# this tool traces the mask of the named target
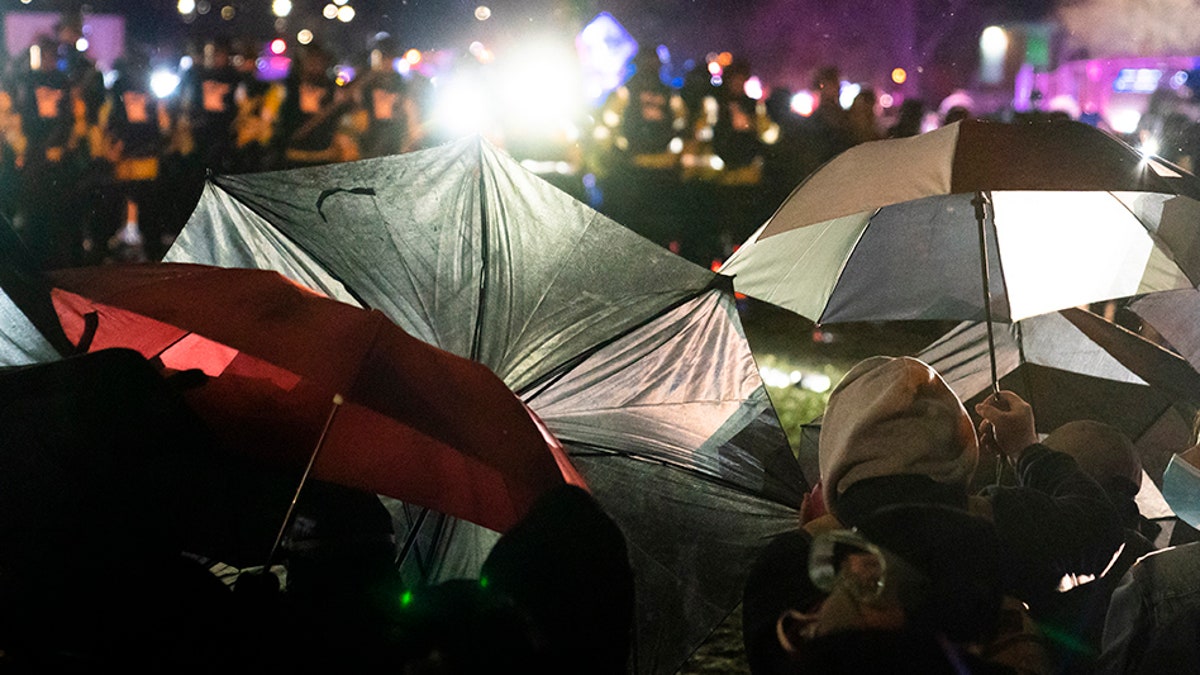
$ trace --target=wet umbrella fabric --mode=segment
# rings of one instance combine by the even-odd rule
[[[1135,440],[1171,405],[1172,393],[1154,389],[1134,372],[1124,366],[1071,322],[1064,312],[1037,316],[1004,326],[996,334],[996,353],[1002,387],[1016,392],[1032,404],[1039,433],[1048,433],[1062,424],[1077,419],[1098,419],[1114,425]],[[977,322],[964,322],[916,355],[936,369],[971,410],[971,402],[991,392],[985,327]],[[1121,329],[1113,324],[1105,322],[1109,331],[1116,332]],[[1135,334],[1117,337],[1140,340]]]
[[[67,337],[93,351],[116,346],[133,349],[175,371],[201,369],[211,379],[188,392],[188,400],[227,446],[291,468],[303,468],[316,448],[334,408],[334,395],[345,397],[329,427],[313,472],[316,478],[433,507],[499,531],[516,523],[543,490],[568,480],[581,482],[567,463],[565,476],[528,409],[488,369],[414,339],[379,314],[325,298],[272,272],[174,264],[93,267],[52,272],[53,300]]]
[[[332,296],[382,311],[415,337],[487,364],[527,402],[565,446],[594,494],[626,535],[638,585],[638,671],[672,673],[737,604],[746,571],[767,537],[794,526],[795,510],[806,487],[756,369],[726,280],[643,239],[538,178],[482,139],[468,138],[430,150],[393,157],[294,171],[213,178],[167,259],[239,267],[270,268]],[[476,573],[493,538],[443,522],[474,545],[452,546],[442,537],[419,538],[430,576]]]
[[[985,232],[992,317],[1007,322],[1101,300],[1194,286],[1200,279],[1200,181],[1184,171],[1143,155],[1109,134],[1077,122],[1010,124],[966,119],[916,137],[866,143],[844,152],[806,179],[762,227],[726,261],[720,272],[734,276],[737,291],[792,310],[819,323],[923,319],[984,320],[979,227],[972,199],[988,201]]]
[[[995,333],[995,352],[1001,387],[1016,392],[1032,405],[1038,433],[1047,434],[1066,422],[1089,418],[1115,426],[1135,442],[1153,481],[1160,482],[1163,468],[1155,458],[1163,452],[1161,433],[1164,428],[1177,428],[1180,421],[1191,416],[1200,400],[1200,376],[1186,363],[1138,335],[1085,310],[1074,308],[1002,325]],[[970,409],[990,393],[989,353],[985,326],[978,322],[964,322],[915,355],[935,368]]]

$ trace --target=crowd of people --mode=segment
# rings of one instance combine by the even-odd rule
[[[30,47],[30,60],[11,60],[0,82],[0,209],[14,224],[34,253],[49,268],[94,264],[119,257],[135,241],[137,256],[152,260],[160,258],[194,206],[206,173],[226,174],[302,167],[401,153],[421,147],[423,137],[417,87],[392,67],[402,51],[391,37],[378,39],[352,82],[339,82],[334,71],[338,55],[315,42],[296,49],[285,77],[268,81],[259,76],[260,44],[229,39],[208,40],[191,56],[193,65],[182,73],[177,89],[167,97],[153,90],[151,53],[130,47],[109,74],[102,74],[90,58],[76,48],[82,25],[69,17]]]
[[[30,59],[10,59],[0,75],[0,213],[8,217],[47,267],[79,266],[132,256],[158,260],[188,217],[206,173],[229,174],[302,167],[403,153],[451,140],[435,118],[433,80],[414,69],[402,74],[395,68],[405,51],[396,39],[381,33],[366,49],[344,54],[315,42],[290,48],[288,72],[265,78],[260,68],[265,45],[249,39],[211,39],[186,52],[192,66],[180,72],[179,87],[167,96],[154,90],[151,50],[131,46],[106,74],[76,45],[82,33],[78,17],[66,16],[56,29],[29,46]],[[569,174],[553,173],[545,177],[620,223],[706,267],[724,258],[760,224],[805,176],[826,160],[857,142],[918,134],[931,111],[921,100],[910,99],[888,112],[868,87],[846,109],[840,104],[841,76],[836,67],[824,67],[813,76],[814,110],[805,117],[793,110],[791,90],[775,85],[756,98],[746,93],[752,65],[736,58],[724,64],[718,80],[705,67],[693,67],[681,87],[668,86],[660,75],[664,65],[653,51],[642,50],[629,65],[629,79],[582,119],[579,138],[558,151],[572,165]],[[951,122],[968,112],[959,108],[938,121]]]
[[[911,357],[872,357],[853,367],[831,394],[819,435],[820,483],[802,508],[803,527],[772,542],[762,553],[745,588],[743,612],[747,654],[753,674],[827,672],[948,673],[1157,673],[1194,671],[1200,663],[1200,605],[1194,575],[1200,560],[1195,523],[1171,519],[1171,531],[1141,515],[1135,500],[1145,475],[1132,441],[1110,425],[1088,419],[1067,423],[1039,441],[1030,404],[1011,392],[1000,391],[975,407],[977,426],[958,397],[929,365]],[[979,486],[974,482],[980,456],[1003,456],[1015,471],[1015,484]],[[1176,460],[1194,477],[1197,450],[1180,448]],[[1180,512],[1192,508],[1183,492],[1165,495]]]
[[[386,668],[404,672],[625,672],[631,659],[635,597],[621,531],[586,492],[572,487],[549,495],[493,548],[478,578],[409,592],[396,567],[393,522],[375,496],[312,485],[289,532],[285,564],[219,581],[203,556],[180,558],[174,519],[216,518],[205,529],[247,518],[247,512],[199,513],[196,504],[255,506],[248,495],[266,484],[214,482],[226,495],[169,494],[172,483],[137,482],[163,471],[182,486],[206,470],[189,455],[151,471],[128,452],[159,443],[202,444],[201,434],[178,443],[187,413],[163,407],[177,394],[142,362],[110,353],[89,362],[113,377],[88,376],[94,387],[50,392],[29,400],[28,385],[11,379],[0,392],[23,407],[6,418],[22,442],[0,453],[9,470],[78,483],[67,504],[50,484],[0,492],[0,518],[12,519],[0,544],[0,667],[13,672],[81,672],[117,666],[148,670]],[[856,365],[832,391],[820,431],[820,482],[801,506],[797,528],[766,545],[743,590],[744,649],[752,673],[1151,673],[1192,671],[1200,665],[1200,532],[1178,517],[1168,527],[1142,516],[1134,499],[1145,477],[1132,442],[1108,425],[1080,420],[1039,439],[1029,404],[1010,392],[999,392],[969,412],[937,373],[916,358],[874,357]],[[259,45],[207,41],[171,99],[150,90],[150,56],[131,50],[108,83],[77,45],[80,25],[65,20],[0,80],[0,209],[45,268],[98,264],[120,257],[133,240],[146,259],[160,259],[194,204],[205,175],[297,168],[415,151],[443,141],[430,130],[426,82],[395,71],[400,45],[386,36],[375,43],[351,82],[335,79],[336,55],[315,43],[297,48],[289,73],[277,82],[255,77]],[[580,194],[615,220],[699,263],[720,260],[757,228],[806,175],[837,154],[861,142],[920,134],[930,112],[920,100],[908,99],[885,126],[875,93],[865,88],[845,109],[840,103],[841,75],[833,66],[814,73],[812,114],[796,114],[786,88],[749,96],[750,65],[736,59],[724,65],[719,86],[700,68],[679,90],[662,82],[656,55],[635,58],[631,77],[598,108],[582,154],[596,185],[580,184]],[[1015,483],[978,489],[975,472],[981,456],[1006,458]],[[72,536],[53,540],[14,523],[25,498],[45,510],[37,516]],[[124,428],[117,422],[146,412],[119,407],[139,382],[153,392],[153,411]],[[1174,477],[1200,483],[1200,448],[1180,449]],[[59,429],[52,416],[87,408],[99,426]],[[106,585],[133,561],[144,575],[134,588]],[[94,464],[76,465],[75,443],[98,448]],[[971,114],[960,107],[937,120],[942,125]],[[77,522],[83,512],[103,526],[90,530]],[[144,508],[143,497],[180,511]],[[173,424],[156,436],[140,425]],[[105,555],[74,556],[82,545]],[[108,558],[117,539],[129,547]],[[47,466],[21,464],[36,454]],[[1180,514],[1198,505],[1172,504]]]

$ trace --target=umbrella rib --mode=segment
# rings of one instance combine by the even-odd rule
[[[477,137],[477,158],[479,170],[478,184],[479,196],[479,206],[481,223],[480,234],[481,241],[480,248],[481,264],[477,306],[474,329],[472,338],[470,356],[471,360],[479,361],[479,352],[481,348],[482,332],[485,310],[486,292],[488,288],[488,232],[489,224],[487,204],[487,188],[484,173],[484,151],[482,139]]]
[[[1142,226],[1154,244],[1156,248],[1164,252],[1184,275],[1192,286],[1197,286],[1200,282],[1191,278],[1187,270],[1175,260],[1175,256],[1173,251],[1162,240],[1158,234],[1157,229],[1152,231],[1130,206],[1122,200],[1112,191],[1106,191],[1108,195],[1124,208],[1133,218],[1137,222]]]
[[[544,303],[548,296],[551,289],[561,276],[565,266],[558,265],[552,278],[545,285],[543,291],[514,337],[519,338],[524,336],[537,311]],[[571,248],[571,253],[577,252],[583,245],[583,237],[593,226],[599,214],[592,217],[585,226]],[[506,347],[503,357],[507,359],[511,353]],[[514,339],[509,341],[510,345],[519,341]]]

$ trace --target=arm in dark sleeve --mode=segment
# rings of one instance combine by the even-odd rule
[[[1146,583],[1140,576],[1143,571],[1143,566],[1136,565],[1127,572],[1113,592],[1107,612],[1102,639],[1102,651],[1097,664],[1097,673],[1119,673],[1134,672],[1149,638],[1148,634],[1153,616],[1145,595]]]
[[[1072,457],[1036,443],[1022,453],[1017,468],[1019,487],[998,489],[991,494],[995,523],[1005,550],[1005,567],[1015,592],[1034,595],[1053,591],[1062,577],[1069,574],[1099,576],[1107,567],[1123,541],[1123,534],[1116,510],[1100,486],[1080,470]]]

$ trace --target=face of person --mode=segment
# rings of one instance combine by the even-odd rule
[[[904,626],[905,615],[893,585],[882,583],[883,567],[876,555],[865,552],[847,554],[840,563],[837,583],[816,614],[814,635],[822,635],[841,631],[866,629],[887,630],[898,630]]]

